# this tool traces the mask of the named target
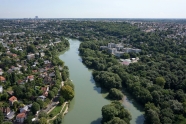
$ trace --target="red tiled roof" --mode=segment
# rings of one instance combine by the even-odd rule
[[[10,99],[9,97],[9,101],[13,102],[14,101],[18,99],[14,96],[13,95]]]
[[[29,79],[33,79],[35,77],[32,75],[26,77]]]
[[[20,118],[25,118],[26,116],[26,114],[24,113],[20,113],[15,117]]]
[[[2,76],[0,76],[0,81],[5,81],[6,79]]]

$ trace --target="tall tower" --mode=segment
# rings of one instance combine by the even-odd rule
[[[35,16],[35,19],[38,19],[38,16]]]

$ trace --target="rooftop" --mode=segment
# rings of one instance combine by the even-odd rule
[[[26,116],[26,114],[24,113],[20,113],[15,117],[20,118],[25,118]]]
[[[13,101],[12,102],[18,99],[14,96],[13,95],[10,99],[9,97],[9,101]]]

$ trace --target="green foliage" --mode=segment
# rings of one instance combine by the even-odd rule
[[[111,104],[103,106],[102,109],[102,114],[103,120],[102,118],[102,123],[111,124],[115,122],[121,123],[123,122],[129,124],[131,119],[131,116],[129,112],[125,109],[124,108],[120,102],[112,102]]]
[[[48,94],[49,99],[53,99],[55,96],[54,92],[53,91],[49,91]]]
[[[0,124],[2,124],[4,119],[4,115],[2,111],[0,111]]]
[[[33,114],[37,114],[35,113],[40,110],[40,105],[36,102],[35,101],[32,105],[31,110]]]
[[[64,99],[68,101],[68,100],[72,100],[74,96],[74,92],[72,88],[73,87],[68,86],[70,85],[66,85],[62,87],[61,91],[61,95],[62,95]]]
[[[32,44],[28,46],[27,47],[27,53],[35,53],[36,51],[36,49],[34,45]]]
[[[103,124],[127,124],[125,121],[117,117],[114,117],[113,119],[106,123]]]
[[[59,114],[55,120],[54,119],[53,124],[62,124],[62,114]]]
[[[38,99],[36,102],[39,104],[41,109],[42,109],[46,106],[44,106],[44,102],[42,100]]]
[[[65,99],[61,96],[59,96],[59,105],[62,105],[64,103]]]
[[[127,59],[131,58],[129,57],[131,56],[127,53],[124,53],[122,57],[122,58]]]
[[[43,117],[41,119],[40,117],[39,124],[47,124],[47,119]]]
[[[105,71],[101,71],[97,72],[99,71],[94,71],[93,74],[95,81],[100,83],[101,87],[103,87],[107,89],[115,88],[119,88],[117,89],[121,88],[121,84],[122,80],[121,79],[117,74],[110,72]]]
[[[122,92],[119,90],[115,88],[112,88],[111,90],[110,88],[109,95],[108,94],[109,98],[113,99],[114,100],[121,100],[123,96]]]
[[[163,77],[157,77],[156,80],[156,84],[162,87],[164,87],[166,81],[165,80]]]

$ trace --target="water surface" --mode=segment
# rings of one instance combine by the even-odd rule
[[[75,86],[75,96],[71,103],[70,102],[70,107],[69,111],[65,116],[63,120],[63,124],[100,124],[101,118],[102,117],[101,112],[101,108],[105,105],[110,104],[109,100],[105,99],[106,94],[98,87],[95,84],[94,80],[93,80],[91,71],[84,65],[83,65],[81,57],[77,54],[79,54],[78,49],[81,42],[77,40],[73,39],[69,39],[70,47],[66,52],[59,56],[61,60],[65,61],[65,65],[69,67],[70,77],[70,78]],[[131,112],[133,119],[130,124],[134,124],[136,123],[136,119],[138,119],[138,124],[139,124],[143,123],[143,119],[142,112],[135,107],[131,101],[125,96],[123,101],[123,105]]]

